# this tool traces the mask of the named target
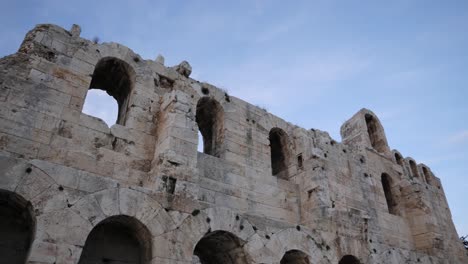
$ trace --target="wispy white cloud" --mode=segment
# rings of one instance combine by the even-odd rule
[[[463,144],[468,142],[468,129],[466,130],[460,131],[451,135],[447,138],[446,142],[450,144]]]

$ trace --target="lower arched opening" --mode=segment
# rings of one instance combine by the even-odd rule
[[[280,264],[310,264],[310,257],[305,253],[301,251],[297,250],[289,250],[291,251],[287,251],[280,261]]]
[[[110,217],[104,220],[94,227],[87,239],[80,259],[79,264],[104,264],[115,263],[138,264],[144,264],[149,263],[151,256],[151,235],[145,226],[135,218],[122,215]]]
[[[31,204],[16,193],[4,190],[0,190],[0,253],[1,263],[18,264],[22,264],[26,263],[34,236],[35,230],[35,221]]]
[[[344,256],[343,256],[339,262],[339,264],[358,264],[362,263],[358,260],[359,259],[351,255],[346,255]]]
[[[215,231],[207,234],[199,241],[195,247],[193,260],[192,263],[211,264],[248,264],[243,249],[244,242],[232,233],[224,231]]]

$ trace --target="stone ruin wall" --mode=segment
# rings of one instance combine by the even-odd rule
[[[0,241],[0,252],[5,263],[310,263],[467,263],[468,258],[458,238],[440,180],[424,165],[389,148],[383,128],[375,114],[364,108],[341,126],[342,143],[336,142],[325,132],[315,129],[307,130],[287,122],[212,85],[189,78],[191,67],[185,62],[173,67],[166,67],[161,56],[155,61],[143,59],[127,47],[114,43],[95,43],[80,37],[80,28],[75,25],[69,31],[54,25],[38,25],[27,34],[17,53],[0,59]],[[117,124],[109,127],[101,120],[81,112],[89,87],[104,89],[120,104]],[[199,129],[204,137],[204,154],[197,151]]]

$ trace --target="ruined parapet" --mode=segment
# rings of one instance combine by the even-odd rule
[[[428,167],[389,149],[382,126],[375,114],[364,108],[342,126],[342,142],[332,139],[326,131],[303,129],[236,97],[213,85],[190,78],[192,68],[187,61],[167,68],[161,55],[155,60],[145,60],[128,48],[116,43],[101,43],[80,38],[80,27],[75,26],[69,31],[53,25],[39,25],[28,33],[18,52],[0,60],[0,203],[8,205],[12,216],[21,216],[26,232],[21,235],[5,228],[7,234],[25,243],[24,250],[18,250],[19,256],[33,263],[81,263],[95,259],[159,263],[279,263],[307,260],[312,263],[464,263],[463,250],[458,243],[444,192],[439,180]],[[103,89],[119,106],[116,124],[109,126],[98,118],[83,113],[82,108],[90,89]],[[112,242],[102,244],[100,237]],[[203,152],[196,151],[202,143]]]

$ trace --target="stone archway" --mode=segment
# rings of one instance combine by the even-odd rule
[[[207,234],[199,241],[195,247],[192,263],[211,264],[216,264],[220,263],[227,264],[248,264],[243,249],[244,242],[232,233],[225,231],[215,231]]]
[[[280,262],[280,264],[311,264],[311,261],[309,256],[305,253],[299,250],[291,250],[286,252]]]
[[[342,257],[338,264],[358,264],[362,263],[354,256],[350,255],[346,255]]]
[[[106,218],[94,227],[87,238],[78,264],[105,264],[110,263],[147,264],[151,259],[151,235],[147,228],[139,221],[132,217],[124,215],[119,215]]]
[[[35,220],[31,204],[19,195],[13,192],[0,189],[0,254],[1,262],[11,264],[22,264],[26,263],[35,233]]]

